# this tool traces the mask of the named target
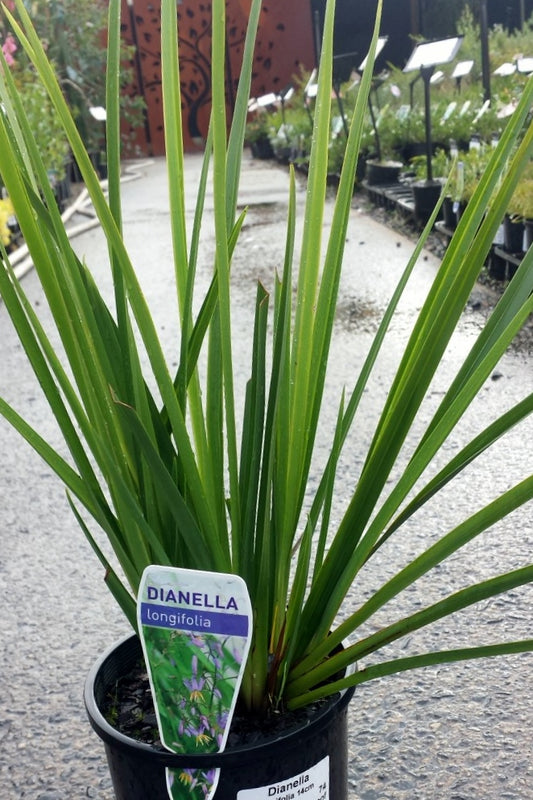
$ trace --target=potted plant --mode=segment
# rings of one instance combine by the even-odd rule
[[[440,184],[441,189],[448,179],[441,210],[444,224],[448,230],[454,230],[457,224],[457,217],[454,205],[457,201],[460,181],[456,160],[452,159],[446,150],[438,148],[432,158],[432,171],[435,182]],[[423,156],[418,156],[411,160],[411,165],[414,171],[415,184],[424,182],[427,176],[427,158]],[[430,213],[438,199],[438,195],[431,208]]]
[[[107,4],[101,0],[63,0],[53,3],[34,0],[31,7],[32,20],[38,33],[45,44],[48,58],[54,65],[61,86],[86,147],[93,155],[95,166],[99,166],[102,155],[102,125],[92,116],[91,107],[104,106],[105,90],[106,56],[104,43],[107,18]],[[132,57],[134,49],[123,41],[121,47],[120,101],[122,121],[122,142],[130,157],[135,151],[135,141],[138,130],[143,123],[144,103],[140,96],[132,97],[130,90],[134,77]],[[77,168],[73,165],[73,175]]]
[[[404,108],[393,113],[389,106],[385,106],[378,114],[373,116],[371,121],[374,139],[375,151],[375,157],[367,158],[366,165],[365,177],[369,185],[380,185],[397,182],[404,164],[395,157],[396,142],[395,133],[398,127],[403,129],[406,112]]]
[[[454,231],[457,225],[460,206],[464,188],[464,163],[462,154],[458,153],[456,157],[452,157],[445,149],[438,148],[432,158],[432,167],[433,181],[428,185],[426,181],[427,171],[427,156],[417,156],[410,161],[414,174],[413,189],[415,204],[415,215],[421,221],[427,221],[439,199],[440,193],[445,186],[441,210],[443,222],[447,231]],[[424,187],[428,187],[427,197],[424,197]]]
[[[338,622],[346,595],[362,569],[424,504],[533,409],[531,396],[484,425],[449,461],[443,446],[533,308],[533,262],[528,255],[456,374],[425,432],[416,428],[417,413],[443,357],[532,146],[533,127],[526,125],[533,95],[530,82],[465,211],[414,326],[342,519],[334,524],[331,514],[339,459],[398,302],[439,209],[434,212],[394,294],[359,376],[340,399],[329,454],[320,469],[312,458],[323,396],[360,136],[379,28],[377,19],[369,60],[353,117],[325,250],[321,247],[330,127],[334,4],[328,1],[298,270],[293,271],[296,191],[291,170],[285,263],[275,287],[271,314],[267,291],[259,284],[252,330],[253,356],[241,416],[235,395],[232,351],[230,265],[246,212],[235,214],[259,0],[252,1],[241,80],[228,139],[224,85],[224,0],[213,3],[213,112],[192,231],[186,230],[175,0],[162,3],[162,58],[170,200],[180,334],[178,369],[169,369],[121,233],[118,86],[120,2],[110,0],[107,117],[109,201],[104,194],[22,0],[16,0],[19,20],[11,23],[37,69],[61,120],[109,244],[115,307],[108,307],[87,266],[75,256],[55,205],[36,142],[7,69],[0,70],[0,170],[55,322],[62,349],[55,350],[3,251],[0,293],[64,437],[68,454],[56,450],[1,398],[0,410],[66,484],[72,509],[104,568],[106,583],[137,631],[136,598],[143,572],[153,564],[239,576],[247,584],[253,609],[253,637],[239,698],[239,712],[262,731],[278,721],[286,727],[264,743],[211,752],[216,743],[206,727],[196,730],[196,753],[174,754],[118,733],[102,714],[100,698],[140,653],[135,635],[105,656],[91,675],[88,706],[108,749],[117,798],[166,797],[166,766],[173,772],[175,796],[200,797],[212,770],[221,769],[216,798],[279,796],[306,786],[333,800],[346,797],[345,750],[341,744],[350,690],[363,682],[427,665],[531,651],[533,640],[508,641],[388,657],[387,646],[434,622],[533,580],[532,564],[431,600],[417,611],[379,619],[382,608],[449,557],[460,558],[462,547],[533,496],[533,477],[516,484],[431,543]],[[195,295],[202,211],[209,174],[213,180],[217,248],[211,285],[199,299]],[[190,684],[186,701],[203,700],[209,665],[189,650]],[[173,711],[178,741],[185,716],[178,702]],[[113,556],[100,543],[92,522],[107,536]],[[305,715],[292,727],[292,712]],[[410,455],[397,462],[404,446]]]
[[[386,116],[382,122],[382,136],[384,148],[389,151],[394,153],[405,163],[409,163],[412,158],[426,153],[425,109],[420,97],[414,100],[411,94],[409,73],[400,73],[394,69],[389,77],[392,82],[390,105]],[[433,149],[437,147],[436,142]]]
[[[519,186],[520,190],[520,194],[517,198],[519,205],[517,206],[519,209],[524,221],[524,236],[522,250],[527,251],[533,242],[533,178],[523,178]]]
[[[34,70],[17,62],[10,67],[10,73],[13,77],[17,90],[23,99],[27,115],[40,146],[40,150],[46,170],[58,204],[62,211],[70,194],[67,167],[69,156],[68,143],[59,123],[54,109],[43,87],[35,79]]]
[[[533,167],[531,161],[524,172],[509,202],[508,211],[504,221],[508,228],[514,227],[521,233],[507,241],[506,249],[513,253],[527,251],[533,240]]]
[[[270,141],[273,131],[269,115],[264,109],[255,113],[248,121],[246,127],[245,141],[250,145],[252,154],[255,158],[266,159],[273,158],[274,152]]]

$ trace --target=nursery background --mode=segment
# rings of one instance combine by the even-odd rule
[[[381,376],[363,410],[371,419],[375,398],[382,399],[392,367],[439,262],[439,247],[443,249],[532,70],[533,30],[531,2],[412,2],[398,3],[409,26],[397,27],[402,43],[394,42],[394,17],[384,16],[388,37],[379,62],[365,128],[362,159],[356,176],[340,308],[336,321],[330,391],[337,398],[348,367],[355,375],[422,220],[415,208],[411,187],[428,179],[426,111],[422,82],[402,70],[417,40],[461,35],[460,51],[431,84],[431,173],[438,183],[453,169],[450,198],[453,218],[436,223],[433,252],[425,252],[415,283],[402,305],[380,364]],[[0,583],[3,600],[1,671],[5,696],[0,713],[1,771],[6,799],[63,800],[85,797],[109,800],[113,797],[102,748],[86,724],[80,685],[97,652],[130,631],[103,584],[101,570],[80,533],[61,486],[2,419],[0,433],[3,467],[0,471]],[[436,668],[359,687],[350,709],[350,800],[448,797],[528,800],[533,782],[532,699],[528,690],[532,656],[516,657]],[[265,1],[250,108],[240,205],[250,207],[234,269],[237,324],[246,332],[257,279],[270,286],[280,261],[287,208],[288,163],[298,168],[298,195],[304,193],[313,108],[313,71],[323,3]],[[159,114],[158,3],[124,2],[123,87],[124,229],[144,289],[169,353],[175,338],[173,307],[168,291],[170,255],[166,179]],[[105,3],[76,0],[34,1],[31,9],[100,177],[105,181]],[[106,245],[85,204],[79,174],[47,100],[36,87],[31,70],[4,21],[0,30],[2,49],[15,82],[26,96],[59,206],[71,217],[76,250],[106,281]],[[533,216],[533,174],[526,170],[509,208],[510,239],[495,240],[480,283],[469,301],[451,353],[465,353],[513,273],[518,257],[531,245],[529,221]],[[185,0],[178,6],[182,28],[184,116],[188,149],[186,194],[195,195],[210,102],[206,57],[209,49],[209,5]],[[360,38],[355,51],[338,38],[339,71],[333,91],[329,170],[333,197],[344,153],[345,131],[354,106],[367,40],[366,18],[372,16],[376,3],[338,3],[341,16],[359,10],[349,21]],[[508,518],[495,537],[487,532],[458,568],[442,568],[441,581],[452,590],[462,582],[461,569],[480,580],[497,570],[512,569],[532,544],[531,509],[526,508]],[[0,304],[0,394],[54,441],[61,442],[4,310]],[[399,549],[384,549],[357,592],[369,591],[410,556],[420,539],[446,531],[455,510],[482,501],[467,469],[460,487],[446,494],[447,503],[430,508]],[[508,352],[481,392],[488,416],[533,390],[532,340],[526,335]],[[465,612],[461,629],[422,634],[426,646],[449,632],[459,641],[487,614],[503,633],[511,621],[517,636],[527,636],[533,609],[532,590],[525,588],[481,607],[479,618]],[[523,429],[477,469],[488,498],[496,486],[506,488],[523,469]],[[36,309],[43,303],[36,277],[24,259],[24,243],[5,192],[0,201],[0,236],[24,276],[24,287]],[[229,2],[227,101],[230,108],[248,2]],[[394,186],[370,183],[367,164],[395,164]],[[353,451],[338,488],[341,505],[359,456]],[[460,80],[453,73],[462,62],[473,63]],[[244,334],[236,339],[245,353],[251,344]],[[413,591],[409,601],[416,610],[421,598]],[[441,400],[437,392],[429,398],[429,409]],[[199,265],[208,280],[211,262]]]

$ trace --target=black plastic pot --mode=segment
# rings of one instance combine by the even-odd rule
[[[508,262],[500,255],[493,248],[489,254],[488,263],[488,271],[491,278],[501,281],[505,280],[507,276]]]
[[[454,209],[454,202],[450,196],[445,196],[442,206],[442,212],[443,222],[445,226],[448,230],[455,230],[457,223],[457,215]]]
[[[365,176],[369,185],[383,185],[398,182],[400,172],[403,166],[403,163],[390,161],[383,162],[368,160],[366,163],[366,171]]]
[[[294,792],[305,787],[309,793],[311,779],[306,779],[306,774],[315,767],[322,774],[329,771],[329,793],[322,795],[328,800],[347,800],[347,706],[354,690],[348,690],[292,729],[285,730],[276,737],[260,743],[228,749],[222,753],[194,755],[176,755],[162,749],[136,741],[118,732],[106,721],[101,711],[104,699],[114,688],[118,679],[129,671],[142,653],[137,636],[131,636],[114,646],[95,663],[88,676],[85,687],[85,703],[91,725],[104,743],[115,794],[117,800],[168,800],[165,776],[165,767],[179,770],[220,768],[220,777],[214,800],[237,800],[238,791],[253,789],[256,800],[272,796],[281,797],[287,793],[279,790],[278,785],[294,783]]]
[[[274,152],[270,140],[266,137],[261,137],[252,143],[251,147],[251,151],[253,156],[258,159],[272,159],[274,156]]]
[[[442,188],[442,184],[437,181],[419,181],[412,184],[414,203],[415,215],[418,220],[424,224],[428,221],[439,199]]]
[[[412,142],[403,145],[398,151],[398,153],[404,163],[409,164],[412,159],[427,155],[427,146],[426,142]],[[435,155],[438,149],[445,149],[444,143],[438,142],[433,142],[431,148],[432,155]]]
[[[444,225],[448,230],[453,231],[455,230],[462,215],[466,207],[466,203],[456,203],[450,196],[446,196],[443,201],[441,212]]]
[[[503,221],[504,249],[510,253],[521,253],[523,250],[524,225],[522,220],[516,220],[506,214]]]
[[[399,150],[399,154],[404,162],[408,164],[414,158],[424,156],[426,155],[427,148],[425,142],[412,142],[403,145]]]

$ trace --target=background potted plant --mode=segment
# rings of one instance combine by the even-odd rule
[[[274,157],[274,152],[271,144],[270,139],[274,132],[270,116],[266,111],[262,110],[257,112],[248,121],[246,127],[245,141],[251,147],[252,155],[257,158],[263,158],[268,159]]]
[[[0,38],[4,43],[2,49],[5,59],[5,68],[9,69],[18,91],[23,99],[28,119],[40,144],[41,155],[58,203],[62,208],[69,195],[69,186],[66,173],[69,156],[69,146],[52,104],[44,88],[35,78],[35,73],[24,54],[17,46],[8,25],[0,23]]]
[[[533,240],[533,162],[530,161],[514,191],[509,203],[507,219],[512,220],[522,228],[522,236],[521,240],[517,238],[513,239],[513,244],[509,252],[522,252],[527,251]]]
[[[247,582],[254,610],[254,638],[240,697],[241,711],[266,722],[376,678],[433,664],[530,651],[533,640],[465,645],[389,658],[387,646],[438,620],[533,580],[531,564],[429,601],[418,610],[380,618],[381,609],[488,528],[533,497],[533,477],[527,477],[426,546],[339,622],[344,598],[362,569],[424,504],[533,409],[531,395],[482,428],[448,459],[443,444],[460,422],[503,353],[533,309],[533,256],[528,254],[451,383],[426,430],[416,430],[417,413],[441,361],[533,145],[533,126],[527,125],[533,90],[530,82],[465,211],[414,326],[345,511],[337,523],[331,519],[337,467],[386,332],[424,242],[417,246],[378,330],[361,373],[341,399],[326,463],[319,467],[313,461],[363,117],[370,85],[372,57],[358,93],[326,248],[321,248],[329,139],[334,3],[328,1],[298,270],[293,271],[295,244],[295,185],[291,176],[285,264],[275,288],[272,315],[268,311],[268,293],[259,285],[252,331],[253,357],[241,416],[235,395],[232,350],[230,262],[246,212],[236,216],[237,190],[251,72],[253,40],[261,2],[252,3],[245,58],[231,131],[227,140],[224,85],[224,1],[215,0],[213,32],[213,119],[198,194],[195,221],[188,245],[184,199],[175,2],[163,0],[162,45],[170,201],[181,339],[178,370],[169,368],[121,234],[118,87],[120,3],[111,0],[109,21],[108,130],[109,202],[105,197],[51,67],[21,0],[16,0],[22,28],[11,22],[53,100],[109,244],[115,306],[108,308],[86,265],[75,256],[58,213],[35,139],[8,70],[1,72],[0,170],[55,321],[62,347],[54,348],[3,253],[0,293],[65,439],[68,455],[57,451],[1,399],[0,410],[66,484],[74,513],[105,569],[106,582],[135,629],[135,598],[143,570],[152,563],[235,573]],[[137,748],[106,724],[105,736],[113,739],[123,762],[130,746],[143,773],[152,763],[150,798],[164,797],[164,765],[182,770],[224,766],[222,756],[178,758],[155,747]],[[211,285],[198,299],[195,294],[195,273],[211,151],[217,248]],[[317,765],[299,745],[297,767],[278,756],[268,762],[268,780],[288,780]],[[346,796],[342,756],[328,773],[332,800]],[[235,776],[220,784],[221,797],[235,797]],[[93,679],[100,691],[110,664],[108,657]],[[113,555],[91,528],[91,518],[106,535]],[[256,750],[252,755],[256,780],[265,781]],[[393,470],[403,448],[410,453],[399,472]],[[266,785],[248,777],[240,790]],[[247,758],[240,748],[228,757],[235,763]],[[117,797],[135,797],[131,782]],[[437,208],[424,231],[427,237],[438,212]]]
[[[442,215],[444,224],[448,230],[454,230],[457,223],[457,217],[454,207],[459,190],[458,179],[457,161],[452,158],[447,151],[439,147],[432,158],[432,172],[435,182],[439,182],[442,188],[446,183],[446,189],[442,204]],[[416,156],[411,162],[415,182],[424,182],[427,175],[427,156]]]
[[[371,122],[374,134],[375,156],[366,160],[366,168],[365,175],[367,182],[371,185],[377,185],[397,182],[404,162],[398,159],[398,142],[409,125],[406,121],[410,115],[406,108],[392,110],[389,105],[385,105]]]
[[[32,21],[46,49],[48,58],[54,65],[58,79],[86,148],[92,155],[96,166],[105,161],[103,153],[105,146],[102,122],[95,119],[91,112],[91,107],[105,107],[106,83],[106,59],[105,42],[108,8],[105,0],[57,0],[53,2],[33,1],[30,11]],[[120,77],[120,101],[122,125],[121,133],[123,149],[128,156],[135,154],[136,131],[143,123],[144,100],[139,95],[131,92],[134,73],[132,60],[134,49],[121,42],[120,47],[121,70]]]

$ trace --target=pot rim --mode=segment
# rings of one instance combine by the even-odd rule
[[[396,161],[388,159],[384,160],[374,159],[367,159],[366,163],[374,167],[374,166],[381,167],[389,169],[399,169],[403,168],[404,164],[400,161]]]
[[[317,711],[311,720],[302,722],[272,738],[262,742],[232,747],[220,752],[196,754],[177,754],[132,738],[117,730],[105,719],[96,701],[94,688],[97,677],[107,661],[120,649],[129,650],[137,641],[141,653],[140,644],[136,633],[127,635],[104,651],[95,661],[89,671],[84,685],[84,702],[91,726],[102,740],[106,744],[123,751],[135,751],[136,757],[171,768],[202,768],[206,770],[214,768],[232,766],[255,761],[258,754],[270,750],[275,750],[283,746],[284,750],[302,745],[298,733],[312,734],[316,728],[326,725],[333,716],[345,710],[355,691],[355,686],[345,690],[333,696],[332,701]]]

